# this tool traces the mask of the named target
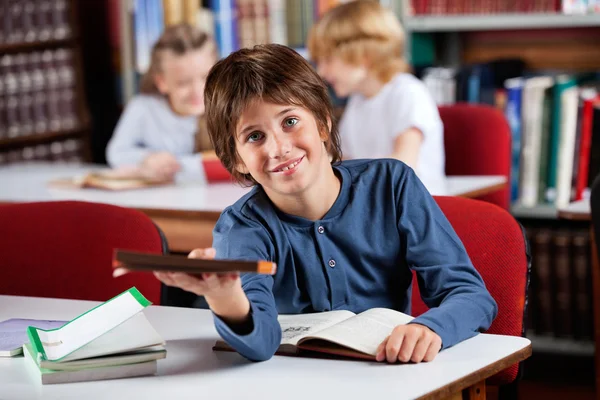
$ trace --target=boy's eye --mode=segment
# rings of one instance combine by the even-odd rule
[[[296,118],[289,118],[284,121],[285,128],[286,127],[292,127],[296,125],[298,121],[298,119]]]
[[[262,136],[261,133],[257,132],[254,132],[249,135],[248,134],[247,141],[250,142],[254,142],[261,139]]]

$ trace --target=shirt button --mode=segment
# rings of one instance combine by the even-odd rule
[[[336,263],[334,259],[330,259],[328,263],[329,266],[333,268],[334,266],[335,268]]]
[[[325,230],[323,226],[319,226],[317,230],[319,234],[323,234]]]

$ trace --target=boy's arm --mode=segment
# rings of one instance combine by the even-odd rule
[[[274,281],[272,276],[252,274],[244,274],[242,278],[242,288],[250,303],[250,312],[247,319],[241,324],[228,324],[215,313],[214,318],[216,330],[229,345],[243,356],[254,361],[266,360],[272,357],[280,344],[281,338],[281,329],[277,319],[277,310],[272,290]],[[231,209],[227,209],[223,212],[213,232],[213,246],[216,250],[216,258],[256,260],[258,259],[274,261],[272,243],[265,229],[256,222],[243,217]]]
[[[139,164],[152,152],[140,146],[143,141],[142,126],[145,110],[142,104],[134,99],[126,107],[116,127],[113,135],[108,144],[106,151],[106,158],[109,165],[114,168],[124,166],[134,166]]]
[[[269,276],[253,276],[247,275],[242,277],[242,287],[250,303],[250,313],[247,320],[241,324],[229,325],[215,313],[214,315],[215,327],[220,336],[234,349],[243,356],[254,361],[263,361],[272,357],[280,344],[281,340],[281,329],[277,319],[277,311],[272,291],[273,278]]]
[[[410,169],[401,182],[398,203],[399,219],[398,226],[401,236],[406,238],[406,261],[409,267],[416,271],[421,295],[423,300],[430,310],[410,322],[428,326],[442,338],[442,348],[446,348],[489,328],[497,313],[497,305],[487,290],[481,277],[472,264],[461,241],[433,198]]]

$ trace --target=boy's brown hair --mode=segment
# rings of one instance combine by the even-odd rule
[[[348,64],[355,65],[365,64],[382,82],[388,83],[396,73],[409,71],[409,67],[404,59],[405,36],[401,25],[392,10],[386,8],[377,1],[369,0],[355,0],[335,7],[325,13],[321,19],[311,28],[308,38],[308,49],[312,59],[317,62],[332,56],[338,57]]]
[[[342,159],[339,135],[333,117],[332,105],[325,84],[310,64],[295,51],[285,46],[274,44],[267,44],[238,50],[215,64],[208,75],[204,93],[206,113],[207,127],[216,154],[226,168],[238,182],[245,184],[257,184],[249,174],[242,174],[236,170],[239,160],[236,148],[236,129],[240,116],[252,101],[263,101],[283,105],[296,105],[312,112],[320,132],[326,138],[325,145],[333,164]]]

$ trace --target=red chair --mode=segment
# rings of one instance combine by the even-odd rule
[[[486,105],[458,104],[450,106],[443,106],[438,109],[444,126],[444,138],[446,165],[445,169],[446,175],[501,175],[506,176],[507,180],[506,188],[480,197],[479,199],[495,204],[507,210],[509,209],[510,199],[511,138],[511,132],[508,124],[503,114],[497,109]]]
[[[482,277],[488,290],[498,304],[498,314],[487,333],[517,336],[525,336],[525,316],[531,264],[530,250],[521,225],[506,211],[490,203],[466,198],[438,196],[434,198],[463,243],[472,262]],[[490,378],[487,384],[501,386],[504,392],[515,391],[520,364],[516,364]],[[428,309],[421,299],[415,274],[413,277],[412,311],[414,316],[420,315]]]
[[[14,203],[0,205],[0,294],[105,301],[135,285],[152,303],[160,304],[160,282],[150,273],[133,273],[117,278],[112,278],[112,257],[115,248],[154,253],[167,253],[166,241],[160,230],[144,213],[131,209],[103,204],[74,201],[58,201],[33,203]]]

